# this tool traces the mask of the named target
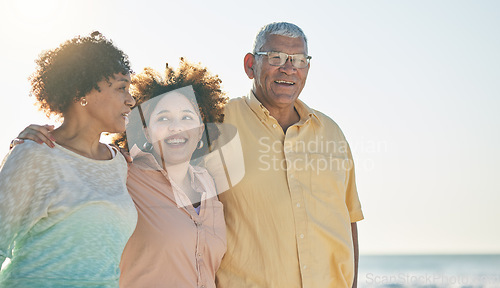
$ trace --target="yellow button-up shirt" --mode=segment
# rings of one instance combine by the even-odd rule
[[[245,175],[239,183],[219,196],[223,203],[227,228],[227,250],[217,274],[217,286],[221,288],[269,287],[351,287],[354,275],[354,264],[351,223],[362,220],[363,216],[355,185],[354,170],[350,149],[340,128],[327,116],[306,106],[303,102],[297,100],[295,107],[300,117],[300,121],[287,129],[286,135],[277,121],[251,92],[249,96],[231,100],[226,107],[225,123],[236,126],[241,140],[245,166]]]

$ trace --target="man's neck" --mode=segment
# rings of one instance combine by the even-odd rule
[[[300,116],[295,108],[295,102],[290,104],[281,106],[273,105],[265,100],[258,96],[254,87],[252,91],[257,100],[269,111],[270,116],[276,119],[279,124],[285,133],[289,127],[295,124],[300,121]]]
[[[271,116],[272,116],[277,120],[279,124],[282,128],[285,133],[289,127],[295,124],[300,121],[300,116],[294,106],[293,106],[286,109],[268,109]]]

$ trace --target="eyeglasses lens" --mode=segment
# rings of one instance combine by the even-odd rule
[[[285,64],[289,56],[290,58],[291,56],[291,61],[293,66],[297,68],[305,68],[307,65],[307,58],[305,55],[301,54],[289,55],[285,53],[281,52],[269,52],[268,55],[268,60],[270,65],[277,66],[281,66]]]

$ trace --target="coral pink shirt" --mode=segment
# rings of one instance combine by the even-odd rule
[[[195,210],[184,193],[171,185],[167,174],[156,162],[151,154],[140,153],[129,168],[127,186],[138,211],[138,220],[137,225],[123,252],[120,266],[121,272],[120,287],[174,287],[178,288],[209,287],[215,287],[215,275],[226,249],[226,229],[223,213],[222,203],[217,199],[215,187],[213,180],[209,173],[203,168],[190,166],[189,171],[192,180],[192,187],[198,192],[202,194],[202,200],[199,215]]]

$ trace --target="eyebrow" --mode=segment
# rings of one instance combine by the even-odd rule
[[[286,54],[290,56],[301,55],[308,56],[306,52],[300,53],[289,54],[284,52],[278,51],[269,51],[271,52],[282,53]]]
[[[114,84],[112,83],[121,82],[130,83],[130,81],[126,78],[118,78],[118,79],[114,77],[109,77],[115,81],[116,82],[111,82],[110,78],[105,81],[107,82],[109,87],[110,87]]]
[[[117,81],[120,81],[128,83],[131,82],[126,78],[119,78],[121,79],[117,79]]]
[[[155,114],[158,115],[164,113],[168,113],[172,111],[169,110],[162,110],[157,113]],[[182,112],[190,113],[191,114],[195,114],[193,111],[189,110],[182,110]]]

